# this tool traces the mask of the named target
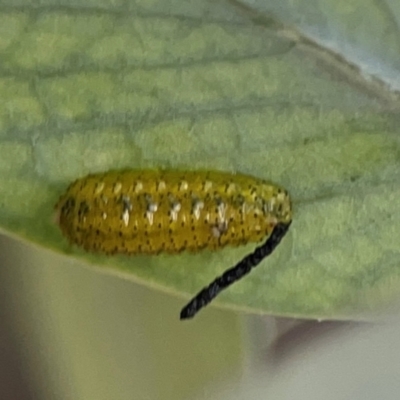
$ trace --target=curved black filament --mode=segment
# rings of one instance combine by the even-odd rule
[[[263,259],[271,254],[286,234],[291,223],[291,220],[288,224],[278,223],[275,227],[265,243],[255,249],[255,251],[242,259],[238,264],[226,271],[219,277],[214,280],[211,284],[200,291],[182,310],[180,314],[180,320],[193,318],[198,311],[209,303],[223,290],[247,274],[263,260]]]

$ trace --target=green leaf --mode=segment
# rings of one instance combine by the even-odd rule
[[[232,3],[184,2],[83,1],[4,2],[0,2],[0,222],[4,232],[83,259],[108,272],[189,297],[254,249],[254,243],[235,249],[193,254],[123,257],[97,256],[69,247],[54,221],[54,204],[72,180],[92,172],[123,168],[169,167],[217,169],[247,173],[279,183],[290,191],[294,204],[294,219],[290,232],[274,254],[247,277],[227,290],[216,300],[219,304],[261,313],[320,318],[361,318],[397,298],[400,291],[400,178],[399,95],[382,82],[399,66],[398,33],[390,22],[400,10],[389,11],[374,2],[360,3],[358,10],[349,9],[345,1],[325,1],[314,15],[308,5],[291,11],[291,2],[284,2],[278,11],[268,1],[260,11]],[[381,37],[365,41],[365,33],[372,24]],[[317,30],[329,20],[329,30]],[[348,37],[352,51],[343,44]]]

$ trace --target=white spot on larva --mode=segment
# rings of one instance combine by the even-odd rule
[[[101,193],[103,191],[105,184],[104,182],[100,182],[96,184],[95,191],[95,195],[97,195]]]
[[[208,223],[210,219],[210,213],[207,213],[205,217],[205,219]]]
[[[171,217],[173,221],[176,221],[178,216],[178,214],[181,209],[181,204],[178,202],[176,202],[172,204],[171,211]]]
[[[266,214],[270,213],[274,213],[276,204],[276,200],[275,198],[271,198],[266,204],[265,208],[264,209],[264,213],[266,210]]]
[[[104,195],[101,196],[101,199],[105,205],[106,204],[108,203],[108,197]]]
[[[116,182],[113,188],[113,192],[114,194],[118,194],[122,188],[122,183],[120,182]]]
[[[272,212],[273,208],[273,207],[270,201],[269,201],[263,204],[263,210],[264,214],[268,214],[268,213]]]
[[[211,181],[206,181],[204,184],[204,189],[205,191],[209,191],[211,189],[212,185],[213,185]]]
[[[134,189],[136,193],[140,192],[143,188],[143,185],[141,181],[138,181],[138,183],[137,181]]]
[[[153,213],[157,211],[158,210],[158,206],[157,203],[149,203],[147,207],[147,211]]]
[[[193,206],[193,211],[194,215],[197,220],[200,218],[201,209],[205,208],[204,207],[204,202],[199,200],[196,200]]]
[[[103,212],[102,215],[103,220],[105,220],[107,217],[107,213]]]
[[[122,217],[123,221],[126,227],[127,225],[128,227],[129,221],[129,212],[126,208],[123,212]]]
[[[162,191],[166,189],[166,183],[164,181],[160,181],[158,184],[158,191]]]
[[[150,225],[152,225],[154,221],[154,213],[150,211],[147,211],[146,214],[148,220]]]
[[[183,180],[180,184],[179,189],[181,191],[187,190],[188,188],[188,182],[184,181]]]
[[[225,203],[221,201],[218,205],[217,207],[218,209],[218,217],[221,222],[225,220],[226,209],[226,205]]]
[[[214,237],[219,238],[222,234],[226,232],[228,228],[228,225],[226,221],[225,221],[221,223],[220,222],[217,226],[213,226],[212,229],[212,233]]]

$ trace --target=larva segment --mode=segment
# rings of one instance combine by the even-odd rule
[[[291,205],[288,193],[280,187],[246,175],[215,171],[141,170],[126,170],[90,175],[72,183],[56,205],[61,230],[70,241],[90,251],[96,252],[136,254],[140,253],[155,254],[162,252],[176,253],[183,250],[196,251],[204,248],[215,249],[230,245],[235,246],[249,242],[257,242],[270,235],[274,227],[279,223],[288,224],[291,219]]]

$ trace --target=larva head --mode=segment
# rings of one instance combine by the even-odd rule
[[[73,218],[70,218],[69,215],[74,213],[75,201],[73,197],[66,198],[62,197],[56,205],[55,208],[55,221],[59,226],[63,233],[68,237],[69,232],[73,231],[73,226],[70,225],[73,224]]]
[[[79,196],[76,192],[79,185],[79,180],[78,180],[69,185],[66,192],[62,195],[55,206],[55,221],[59,226],[64,235],[72,242],[75,242],[74,238],[75,238],[77,222],[77,218],[82,211],[82,205],[87,204],[79,200]]]

